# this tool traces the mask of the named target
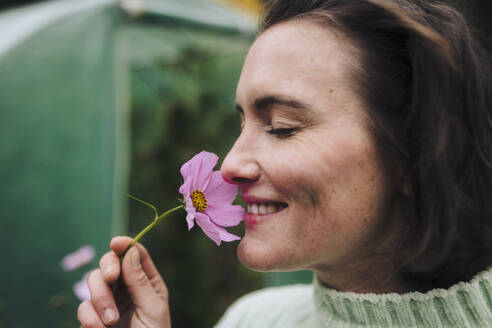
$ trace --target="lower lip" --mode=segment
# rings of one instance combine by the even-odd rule
[[[246,213],[245,218],[244,216],[244,221],[247,228],[251,228],[261,223],[271,219],[284,210],[284,209],[280,210],[280,211],[268,214],[260,214]]]

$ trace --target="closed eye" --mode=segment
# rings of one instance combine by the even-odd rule
[[[270,128],[267,132],[272,135],[275,135],[281,137],[286,137],[290,136],[294,134],[295,130],[294,128],[280,128],[274,129],[276,128]]]

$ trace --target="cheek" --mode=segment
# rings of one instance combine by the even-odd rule
[[[275,149],[275,156],[266,152],[269,160],[262,163],[267,182],[290,203],[291,215],[280,225],[271,226],[275,231],[275,236],[262,246],[247,242],[255,239],[247,239],[239,250],[246,262],[259,259],[258,254],[265,254],[261,258],[266,262],[271,255],[271,249],[266,246],[275,246],[280,250],[276,256],[283,256],[289,259],[314,263],[320,260],[338,261],[351,254],[356,254],[371,236],[377,224],[378,213],[384,191],[382,175],[374,151],[366,139],[354,134],[347,133],[323,138],[315,138],[275,144],[269,149]],[[246,256],[251,249],[254,244],[255,256]],[[256,252],[260,246],[265,248],[264,252]]]
[[[339,155],[336,159],[330,160],[328,166],[335,167],[336,174],[332,178],[331,192],[326,213],[330,213],[330,228],[333,229],[334,235],[347,250],[355,250],[370,241],[378,231],[381,220],[386,190],[386,183],[381,168],[373,150],[367,144],[360,147],[346,147],[344,151],[340,150]]]
[[[354,235],[363,234],[371,229],[380,214],[385,191],[383,175],[373,148],[364,138],[358,143],[356,138],[351,139],[343,139],[337,143],[333,142],[304,147],[305,152],[300,152],[288,159],[289,167],[297,167],[297,170],[289,170],[289,188],[296,203],[303,207],[303,213],[311,215],[310,220],[305,222],[313,235],[313,231],[327,231],[338,238],[353,239]]]
[[[330,175],[328,173],[318,154],[319,153],[314,144],[296,142],[290,145],[275,146],[276,151],[276,155],[269,161],[265,171],[268,180],[273,186],[278,191],[289,200],[302,205],[307,209],[317,206],[320,202],[321,192],[324,192],[324,186],[329,184]]]

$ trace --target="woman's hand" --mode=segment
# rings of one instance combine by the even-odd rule
[[[82,302],[78,309],[78,318],[83,328],[92,327],[103,327],[110,326],[114,327],[149,328],[170,328],[170,316],[168,302],[168,290],[163,280],[152,261],[147,251],[141,244],[137,244],[126,253],[120,267],[119,257],[125,251],[132,240],[130,237],[114,237],[110,244],[112,251],[105,254],[100,260],[99,269],[93,271],[88,278],[91,300]],[[114,296],[111,289],[110,283],[117,283],[118,287]],[[121,273],[122,280],[118,281]]]

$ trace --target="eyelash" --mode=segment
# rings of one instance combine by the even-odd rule
[[[277,128],[279,129],[270,128],[267,132],[272,135],[275,135],[279,137],[288,137],[294,134],[295,130],[294,128]]]

